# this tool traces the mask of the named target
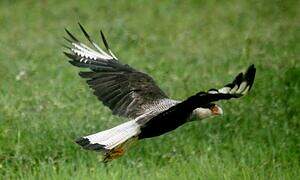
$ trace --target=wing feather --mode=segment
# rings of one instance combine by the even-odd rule
[[[226,85],[222,88],[217,90],[218,89],[211,89],[206,93],[213,94],[232,94],[234,98],[235,97],[240,97],[247,93],[251,88],[254,82],[255,75],[256,71],[256,67],[255,69],[254,65],[250,65],[246,71],[244,75],[244,73],[240,73],[236,76],[232,82]]]
[[[146,74],[136,70],[129,66],[130,65],[120,63],[116,57],[112,52],[102,31],[100,33],[102,40],[107,52],[102,49],[92,40],[90,36],[80,23],[79,25],[80,28],[87,40],[91,43],[92,47],[89,47],[81,42],[71,33],[66,28],[65,30],[69,37],[64,39],[68,42],[69,46],[66,46],[69,52],[63,52],[70,60],[69,62],[73,65],[82,68],[87,68],[91,71],[81,72],[78,74],[83,78],[87,79],[87,83],[94,91],[94,93],[103,104],[109,107],[115,115],[131,118],[135,118],[144,113],[145,107],[147,107],[157,100],[167,98],[166,94],[159,88],[151,77]]]

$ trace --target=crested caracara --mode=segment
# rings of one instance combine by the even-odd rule
[[[69,42],[69,47],[67,44],[68,52],[63,52],[70,60],[69,62],[75,66],[90,70],[78,73],[81,77],[87,79],[87,83],[97,97],[105,106],[109,107],[114,115],[127,118],[128,121],[113,128],[79,138],[76,142],[85,149],[104,152],[104,161],[108,161],[123,155],[128,145],[137,140],[158,136],[173,130],[189,121],[197,119],[202,119],[213,116],[221,115],[223,112],[220,106],[212,103],[221,100],[227,100],[233,98],[239,98],[249,92],[253,84],[256,71],[254,65],[250,65],[245,73],[239,73],[232,82],[219,89],[211,89],[206,92],[202,91],[195,94],[182,101],[170,99],[156,84],[150,76],[127,65],[121,63],[111,50],[102,32],[100,32],[106,51],[100,48],[91,38],[81,25],[79,24],[81,30],[92,46],[84,45],[66,29],[69,38],[64,38]]]

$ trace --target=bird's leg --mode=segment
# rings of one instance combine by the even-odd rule
[[[132,142],[136,142],[138,138],[136,137],[132,137],[134,138],[129,139],[123,143],[111,150],[106,152],[105,155],[103,162],[105,162],[105,163],[117,158],[123,155],[128,147],[134,143]]]
[[[103,162],[108,162],[121,156],[124,154],[125,150],[122,145],[120,146],[119,146],[106,153],[104,158]]]
[[[123,155],[125,151],[126,150],[122,147],[124,146],[118,146],[120,147],[116,147],[115,150],[114,148],[110,154],[111,158],[111,159],[115,159]]]

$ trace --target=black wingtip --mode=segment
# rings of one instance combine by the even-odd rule
[[[76,37],[72,35],[66,27],[65,29],[66,33],[76,42],[78,42],[80,41],[76,38],[74,38]]]
[[[89,35],[81,24],[78,22],[78,24],[85,37],[91,42],[90,36]]]
[[[73,60],[77,58],[76,56],[70,53],[64,51],[63,53],[64,53],[68,58]]]
[[[249,72],[257,71],[256,70],[255,66],[256,65],[252,64],[247,68],[245,75],[246,74]]]
[[[242,83],[240,82],[242,82],[244,78],[242,77],[244,77],[243,73],[239,73],[235,78],[233,82],[233,84],[238,85]]]
[[[104,44],[107,50],[109,50],[109,46],[107,42],[103,32],[102,31],[101,29],[100,31],[101,37]]]
[[[254,82],[255,75],[256,71],[255,65],[253,64],[251,64],[247,69],[245,73],[242,73],[242,72],[238,74],[232,82],[233,83],[230,83],[226,85],[225,86],[225,87],[234,88],[234,86],[238,85],[239,86],[240,86],[242,82],[246,81],[247,82],[247,86],[249,86],[249,92]]]
[[[245,78],[249,84],[249,91],[253,85],[256,73],[256,69],[254,65],[255,64],[253,64],[249,66],[245,74]]]

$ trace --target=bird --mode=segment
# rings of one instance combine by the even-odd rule
[[[103,162],[108,162],[122,156],[134,142],[144,139],[151,138],[162,135],[174,130],[179,127],[188,122],[201,120],[210,117],[218,116],[223,114],[223,110],[219,105],[215,104],[216,101],[233,99],[242,97],[250,91],[254,82],[256,71],[254,64],[250,65],[245,72],[241,72],[235,77],[233,81],[218,89],[214,88],[205,91],[201,91],[181,101],[172,99],[161,89],[157,85],[152,77],[147,74],[121,62],[111,50],[109,45],[101,29],[100,33],[105,49],[104,50],[98,46],[80,23],[78,24],[85,38],[89,41],[90,47],[78,40],[68,29],[65,29],[67,36],[63,38],[67,41],[65,55],[69,58],[69,63],[77,67],[85,69],[79,72],[79,76],[85,79],[89,87],[93,90],[93,94],[106,106],[112,111],[112,114],[126,119],[127,121],[109,129],[99,132],[78,138],[75,142],[85,149],[102,152],[103,156]]]

